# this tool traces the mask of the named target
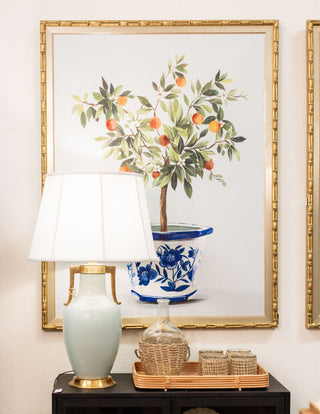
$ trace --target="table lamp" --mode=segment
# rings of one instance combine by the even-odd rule
[[[115,291],[115,266],[110,264],[122,262],[157,260],[152,237],[142,175],[133,173],[120,172],[116,173],[57,173],[47,174],[37,222],[29,256],[31,260],[68,262],[73,264],[70,268],[70,291],[63,317],[63,331],[65,343],[70,362],[75,374],[70,385],[81,388],[102,388],[115,385],[110,373],[118,350],[121,334],[121,315]],[[114,303],[108,298],[105,287],[105,273],[111,274],[112,295]],[[80,273],[79,280],[78,294],[73,298],[75,273]]]

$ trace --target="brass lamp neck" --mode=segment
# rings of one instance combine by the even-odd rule
[[[81,265],[79,267],[79,273],[84,274],[101,274],[108,273],[108,266],[104,265],[100,265],[96,263],[87,263],[89,264]]]

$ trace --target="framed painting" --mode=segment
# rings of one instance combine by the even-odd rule
[[[306,328],[320,328],[320,290],[319,244],[320,236],[319,232],[320,198],[319,182],[320,176],[320,102],[320,20],[309,20],[307,23],[307,212],[307,230],[306,282]]]
[[[278,325],[277,270],[277,149],[278,85],[278,21],[45,21],[41,22],[41,37],[42,185],[48,171],[131,171],[143,174],[151,222],[162,226],[166,223],[191,223],[214,230],[207,238],[201,265],[195,274],[188,270],[188,263],[193,260],[195,249],[184,253],[180,245],[176,255],[168,248],[159,255],[158,272],[167,285],[161,287],[164,296],[169,290],[178,296],[186,287],[185,280],[197,279],[197,288],[191,295],[172,304],[170,313],[174,324],[186,328],[272,328]],[[129,266],[117,266],[117,292],[122,304],[123,328],[144,328],[153,321],[156,313],[155,304],[138,294],[131,284],[135,278],[136,287],[147,290],[155,274],[146,266],[135,274]],[[63,304],[68,293],[68,264],[44,262],[42,266],[42,325],[45,330],[62,330]],[[163,262],[168,262],[172,270],[172,280],[163,269]],[[176,263],[180,260],[182,268],[177,272]]]

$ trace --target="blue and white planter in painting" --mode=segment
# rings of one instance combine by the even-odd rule
[[[128,271],[131,282],[131,292],[135,295],[142,301],[155,302],[160,298],[166,298],[173,302],[184,301],[197,292],[196,283],[196,271],[201,264],[206,237],[213,232],[213,228],[193,225],[182,224],[168,225],[168,232],[160,232],[160,226],[152,225],[152,230],[155,248],[160,262],[137,262],[128,264]]]

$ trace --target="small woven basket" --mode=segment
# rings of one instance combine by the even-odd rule
[[[243,355],[239,354],[235,354],[233,355],[232,355],[230,360],[231,364],[231,374],[234,375],[253,375],[257,374],[257,359],[255,355],[251,354]]]
[[[217,349],[210,349],[208,350],[200,350],[199,353],[199,374],[202,375],[202,359],[205,357],[219,355],[224,355],[223,350]]]
[[[229,361],[227,356],[225,355],[217,354],[215,355],[211,355],[203,356],[201,359],[200,371],[201,375],[228,375],[229,373]]]
[[[139,340],[139,349],[135,349],[136,356],[140,359],[144,370],[147,375],[179,375],[185,363],[190,358],[190,350],[186,341],[177,343],[167,344],[152,344]]]

